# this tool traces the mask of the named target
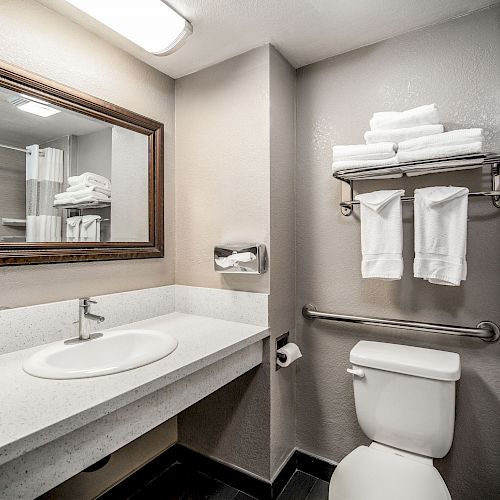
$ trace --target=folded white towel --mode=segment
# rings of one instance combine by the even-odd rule
[[[375,167],[379,167],[397,165],[398,163],[397,156],[392,157],[387,159],[375,160],[359,160],[337,161],[332,163],[332,172],[335,173],[342,170],[347,170],[360,168]]]
[[[461,129],[412,139],[400,142],[398,146],[398,151],[413,151],[436,147],[451,146],[455,145],[459,146],[483,141],[483,128],[472,128],[470,129]]]
[[[76,242],[80,241],[80,228],[82,217],[80,216],[73,216],[75,217],[70,217],[66,219],[66,241],[71,242]]]
[[[108,189],[112,188],[111,187],[111,183],[109,179],[103,176],[90,172],[86,172],[77,176],[73,176],[68,178],[68,185],[73,186],[80,184],[84,184],[87,186],[92,186],[94,185]]]
[[[361,268],[363,278],[377,278],[389,280],[401,279],[403,268],[402,250],[403,246],[401,196],[405,194],[403,190],[383,190],[358,195],[354,198],[360,201],[361,234],[362,264]]]
[[[381,143],[370,145],[365,144],[353,145],[348,145],[332,146],[332,156],[334,162],[340,161],[359,160],[377,160],[390,158],[394,156],[398,146],[392,142],[379,142]]]
[[[111,203],[111,198],[106,197],[105,199],[98,198],[94,195],[89,195],[82,198],[75,199],[74,197],[70,198],[54,199],[54,207],[58,206],[71,204],[75,205],[82,204],[97,202],[101,202],[106,201]]]
[[[432,283],[453,286],[459,286],[461,281],[465,280],[467,272],[466,256],[468,189],[463,187],[439,186],[419,189],[415,190],[414,213],[415,247],[414,276],[427,280]]]
[[[100,229],[101,217],[98,215],[89,215],[91,214],[82,216],[80,232],[80,241],[85,242],[100,242]]]
[[[468,154],[481,153],[483,148],[483,142],[474,142],[472,143],[457,145],[445,145],[438,147],[431,147],[419,150],[404,151],[399,151],[397,155],[399,162],[404,163],[404,162],[417,161],[450,157],[467,155]]]
[[[400,143],[412,139],[436,134],[440,134],[444,132],[444,128],[442,124],[434,124],[432,125],[424,125],[412,127],[393,129],[385,129],[369,131],[365,132],[364,137],[367,144],[373,144],[385,142],[389,142]]]
[[[370,123],[371,130],[388,129],[394,129],[419,126],[423,125],[436,124],[440,123],[439,115],[436,104],[432,104],[422,106],[401,112],[380,112],[374,113]]]
[[[84,183],[83,183],[72,186],[69,186],[66,190],[66,192],[72,193],[73,192],[88,192],[86,193],[93,191],[99,192],[108,196],[111,196],[111,190],[109,189],[93,185],[94,186],[88,186]]]

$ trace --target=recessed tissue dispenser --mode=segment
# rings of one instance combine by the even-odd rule
[[[267,256],[265,244],[229,244],[214,247],[214,267],[215,271],[220,273],[259,274],[264,274],[267,270]]]

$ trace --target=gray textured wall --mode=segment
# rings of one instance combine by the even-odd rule
[[[344,217],[339,214],[339,182],[330,177],[331,144],[360,143],[373,111],[400,110],[435,101],[439,106],[444,124],[450,128],[480,126],[485,128],[488,148],[500,150],[500,11],[498,7],[367,47],[298,70],[297,195],[297,309],[306,301],[328,311],[468,325],[472,326],[484,318],[500,322],[500,261],[498,254],[500,211],[493,208],[489,199],[474,199],[470,204],[468,256],[469,271],[466,283],[458,288],[433,285],[412,277],[413,227],[411,205],[404,208],[404,278],[399,282],[362,280],[360,274],[360,229],[358,216]],[[297,373],[297,444],[304,450],[338,461],[358,445],[368,443],[356,422],[351,377],[346,371],[350,349],[361,339],[401,343],[459,352],[464,371],[458,387],[455,438],[451,452],[445,459],[436,461],[455,500],[491,499],[500,497],[500,431],[496,423],[500,410],[500,343],[489,344],[476,340],[323,323],[307,324],[299,315],[297,324],[304,356]],[[362,187],[367,190],[403,185],[411,192],[416,185],[453,184],[487,188],[487,176],[477,172],[428,176],[412,181],[378,181]]]

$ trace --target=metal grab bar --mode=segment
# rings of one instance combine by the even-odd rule
[[[449,325],[390,319],[384,318],[373,318],[348,315],[343,315],[318,311],[314,305],[307,304],[302,307],[302,313],[304,317],[309,320],[319,319],[333,321],[347,322],[351,323],[402,329],[469,337],[479,338],[484,341],[489,342],[496,342],[500,337],[500,329],[498,325],[490,321],[482,321],[474,328]]]

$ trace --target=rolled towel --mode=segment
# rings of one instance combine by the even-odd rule
[[[80,184],[84,184],[87,186],[93,186],[93,185],[109,189],[111,188],[111,183],[109,179],[103,176],[90,172],[86,172],[80,175],[69,177],[68,182],[70,186],[74,186]]]
[[[66,192],[70,192],[83,191],[87,192],[94,191],[102,193],[108,196],[111,196],[111,190],[109,189],[98,186],[92,185],[94,186],[88,186],[84,183],[83,183],[72,186],[69,186],[66,190]]]
[[[445,132],[441,134],[431,135],[400,142],[398,146],[398,151],[413,151],[436,147],[451,146],[455,145],[459,146],[472,143],[483,142],[483,128],[471,128],[469,129],[462,129]]]
[[[348,170],[361,168],[374,167],[380,167],[396,165],[398,164],[398,160],[396,156],[387,159],[375,160],[357,160],[335,161],[332,164],[332,172],[335,173],[341,170]]]
[[[419,189],[415,190],[414,212],[415,248],[414,271],[414,276],[427,280],[431,283],[452,286],[459,286],[461,281],[466,279],[467,272],[466,253],[468,200],[468,189],[463,187],[442,186]]]
[[[374,113],[370,123],[371,130],[390,129],[395,129],[440,123],[439,115],[436,104],[429,104],[401,112],[380,112]]]
[[[359,160],[379,160],[394,157],[398,146],[392,142],[381,142],[381,143],[370,145],[365,144],[355,145],[348,145],[332,146],[332,156],[334,162],[340,161]]]
[[[401,197],[405,192],[402,190],[383,190],[358,195],[354,198],[360,202],[361,234],[362,264],[361,269],[363,278],[377,278],[387,280],[394,280],[401,279],[403,271],[403,260],[402,256],[403,240]]]
[[[444,128],[442,124],[436,124],[434,125],[424,125],[412,127],[393,129],[366,131],[364,137],[367,144],[375,144],[385,142],[389,142],[400,143],[407,140],[436,134],[440,134],[444,132]]]
[[[431,147],[419,150],[399,151],[397,155],[399,162],[403,163],[408,162],[444,158],[478,153],[482,153],[483,143],[481,142],[473,142],[473,143],[458,145],[443,145],[439,147]],[[405,169],[409,168],[411,171],[411,167],[402,167]]]

